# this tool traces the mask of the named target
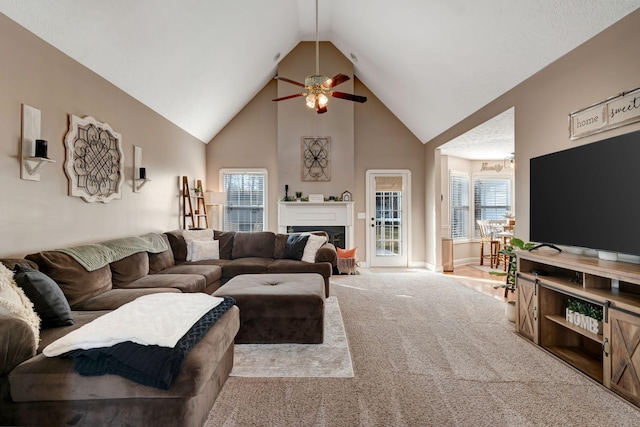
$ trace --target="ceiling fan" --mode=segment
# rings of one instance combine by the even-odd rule
[[[307,89],[307,92],[298,93],[291,95],[275,99],[272,101],[280,101],[303,96],[306,96],[306,105],[310,108],[315,109],[318,114],[326,113],[329,96],[342,99],[363,103],[367,101],[367,97],[336,91],[331,91],[332,88],[350,79],[348,75],[338,74],[332,78],[319,74],[319,46],[318,23],[318,0],[316,0],[316,68],[315,75],[306,76],[304,84],[295,81],[284,77],[276,76],[275,79],[284,81]]]

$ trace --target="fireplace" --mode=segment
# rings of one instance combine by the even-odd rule
[[[338,247],[345,248],[350,248],[354,247],[353,227],[353,202],[326,202],[322,203],[300,202],[279,202],[278,230],[280,233],[314,231],[326,231],[329,236],[329,241]]]
[[[345,226],[287,226],[287,233],[300,233],[316,231],[325,231],[329,237],[327,241],[335,246],[346,250],[345,230]]]

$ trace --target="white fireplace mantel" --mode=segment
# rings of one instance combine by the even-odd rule
[[[331,201],[318,203],[306,202],[279,202],[278,217],[278,229],[279,233],[287,233],[287,227],[292,226],[305,226],[309,227],[318,226],[341,226],[345,227],[345,242],[346,248],[350,248],[354,247],[354,217],[353,202],[335,202]]]

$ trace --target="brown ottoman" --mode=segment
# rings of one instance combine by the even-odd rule
[[[214,296],[229,296],[235,299],[240,311],[240,328],[235,340],[236,344],[249,343],[263,344],[274,343],[289,343],[314,344],[323,342],[324,324],[324,280],[321,275],[314,273],[302,273],[300,274],[248,274],[236,276],[214,292]]]

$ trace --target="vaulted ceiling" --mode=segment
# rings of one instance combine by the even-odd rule
[[[91,0],[1,0],[0,11],[202,141],[207,143],[276,75],[278,59],[284,57],[301,41],[315,41],[315,0]],[[319,39],[331,41],[345,56],[353,61],[356,76],[424,143],[430,140],[640,6],[640,0],[395,0],[319,0]]]

